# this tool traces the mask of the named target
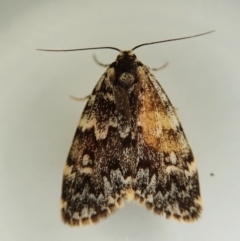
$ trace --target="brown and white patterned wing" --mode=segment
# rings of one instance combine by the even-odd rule
[[[125,92],[119,87],[113,85],[115,78],[114,68],[109,67],[97,84],[84,110],[74,137],[65,168],[63,178],[61,208],[62,217],[65,222],[71,225],[82,225],[96,222],[100,219],[106,217],[120,206],[123,198],[126,198],[131,184],[131,164],[129,159],[131,148],[130,131],[130,108],[128,99]]]
[[[145,204],[147,208],[152,209],[155,213],[166,215],[167,219],[171,217],[179,220],[190,221],[194,220],[198,218],[202,209],[196,163],[193,156],[192,152],[176,114],[175,110],[164,91],[153,75],[145,65],[138,67],[138,80],[140,84],[138,97],[137,118],[137,146],[135,149],[136,163],[136,172],[133,177],[133,189],[135,193],[135,199],[141,203]]]

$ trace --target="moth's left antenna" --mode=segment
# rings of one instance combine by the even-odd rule
[[[113,47],[108,47],[109,46],[105,47],[93,47],[89,48],[73,49],[54,49],[56,50],[52,49],[37,49],[35,50],[41,51],[56,52],[63,52],[78,51],[88,50],[101,49],[112,49],[117,51],[119,52],[121,51],[117,48]]]

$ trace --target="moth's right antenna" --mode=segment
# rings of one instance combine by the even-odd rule
[[[154,44],[167,42],[181,40],[185,39],[192,38],[208,34],[216,31],[213,31],[215,30],[211,31],[195,35],[184,37],[172,39],[165,40],[153,42],[141,44],[134,47],[132,50],[134,50],[138,48],[146,45],[150,45]]]

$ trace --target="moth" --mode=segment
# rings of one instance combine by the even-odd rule
[[[98,82],[89,98],[81,117],[71,146],[64,170],[61,200],[61,213],[63,221],[70,225],[84,225],[97,222],[101,219],[105,218],[122,206],[124,200],[134,200],[142,204],[155,213],[170,218],[186,221],[193,221],[199,218],[202,208],[197,167],[193,154],[175,110],[165,92],[148,67],[138,60],[133,50],[145,45],[195,37],[209,33],[202,34],[181,38],[161,41],[139,45],[129,51],[124,51],[111,47],[99,47],[103,48],[109,48],[119,51],[119,54],[114,62],[110,64]],[[59,50],[63,51],[75,51],[73,50]]]

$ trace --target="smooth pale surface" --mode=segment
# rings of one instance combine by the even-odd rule
[[[240,214],[240,198],[239,183],[240,111],[240,52],[239,48],[240,36],[239,26],[240,18],[240,2],[236,0],[224,1],[218,0],[184,1],[133,1],[125,0],[117,2],[110,1],[28,1],[14,1],[2,0],[0,4],[0,185],[0,241],[56,241],[89,240],[93,241],[164,240],[225,241],[240,240],[239,218]],[[88,51],[68,53],[58,53],[36,52],[36,48],[62,49],[101,46],[112,46],[126,50],[142,43],[202,33],[210,30],[217,30],[214,34],[187,40],[142,47],[134,52],[139,60],[151,67],[158,67],[169,61],[170,65],[166,69],[153,73],[162,85],[174,105],[178,110],[178,114],[198,163],[204,209],[201,219],[197,222],[191,224],[168,220],[149,212],[143,207],[131,203],[96,226],[73,228],[64,225],[60,218],[59,205],[63,168],[78,121],[85,103],[71,100],[68,95],[83,97],[90,94],[104,70],[93,62],[91,54],[96,53],[100,62],[109,63],[114,61],[118,53],[111,50]]]

